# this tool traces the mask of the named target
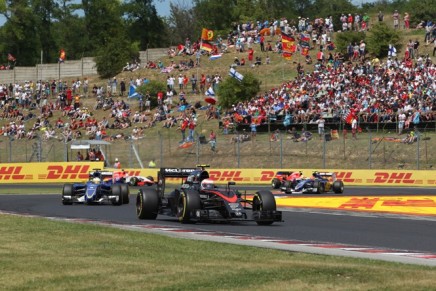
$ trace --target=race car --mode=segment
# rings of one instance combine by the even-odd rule
[[[161,168],[158,174],[157,189],[143,188],[139,189],[136,199],[136,214],[139,219],[147,219],[152,220],[156,219],[158,215],[165,215],[175,217],[182,223],[213,222],[254,221],[259,225],[271,225],[272,223],[282,221],[282,212],[276,210],[276,202],[273,194],[269,191],[258,191],[252,195],[242,194],[238,191],[229,187],[236,184],[230,180],[225,186],[220,188],[214,184],[214,181],[209,178],[209,174],[205,169],[209,165],[200,165],[195,168]],[[165,186],[167,178],[181,178],[182,182],[181,186],[168,193],[165,193]]]
[[[286,182],[287,181],[293,182],[297,179],[302,175],[302,172],[300,171],[293,171],[295,172],[289,171],[278,171],[276,174],[275,178],[272,179],[271,184],[273,189],[278,189],[282,187]]]
[[[128,185],[114,179],[113,172],[103,171],[99,169],[95,169],[90,172],[88,181],[84,183],[65,184],[63,187],[62,196],[62,205],[72,205],[73,203],[86,204],[106,204],[110,203],[114,205],[129,204],[129,194],[130,194]]]
[[[320,172],[314,171],[311,178],[306,178],[302,177],[294,184],[290,183],[286,183],[282,190],[286,193],[303,193],[320,194],[332,191],[337,194],[343,193],[344,189],[343,181],[336,179],[335,173],[329,172]]]
[[[121,183],[125,183],[131,186],[151,186],[155,184],[153,177],[149,176],[146,177],[142,176],[130,176],[126,171],[122,170],[120,171],[114,171],[113,176],[115,181]]]

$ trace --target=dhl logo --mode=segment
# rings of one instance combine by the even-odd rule
[[[345,183],[352,183],[357,182],[355,178],[352,177],[353,173],[354,172],[336,172],[336,178],[337,180],[341,180]]]
[[[45,179],[49,180],[58,179],[87,179],[89,175],[90,166],[88,165],[74,165],[62,166],[53,165],[47,167],[48,174],[46,175]]]
[[[413,174],[414,173],[406,172],[396,172],[392,173],[382,172],[376,172],[375,174],[374,172],[375,178],[372,183],[393,183],[398,184],[402,183],[407,184],[413,184],[417,181],[415,179],[411,179]]]
[[[240,181],[244,181],[244,177],[241,177],[241,172],[243,171],[231,171],[221,170],[223,171],[213,170],[215,171],[210,171],[209,174],[210,179],[214,180],[215,181],[236,181],[234,182]]]
[[[21,174],[20,175],[22,168],[21,166],[9,166],[4,167],[0,167],[0,180],[21,180],[25,179],[25,175]]]

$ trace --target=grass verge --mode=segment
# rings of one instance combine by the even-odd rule
[[[90,225],[84,225],[4,215],[0,215],[0,289],[30,290],[54,290],[77,289],[87,290],[118,289],[193,290],[205,289],[222,290],[302,290],[381,290],[430,290],[436,286],[436,268],[358,259],[303,254],[216,243],[186,240]]]

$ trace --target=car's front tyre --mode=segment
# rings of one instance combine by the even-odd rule
[[[73,185],[69,184],[65,184],[63,188],[62,195],[62,204],[65,205],[71,205],[74,203],[72,202],[73,196],[73,191],[74,193]]]

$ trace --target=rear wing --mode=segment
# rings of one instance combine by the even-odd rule
[[[318,176],[319,175],[325,179],[331,180],[332,181],[336,181],[336,174],[332,172],[318,172]]]
[[[182,178],[180,179],[186,178],[193,172],[199,169],[197,168],[160,168],[160,169],[157,174],[157,190],[159,194],[159,195],[163,196],[164,195],[166,179],[169,178]]]

